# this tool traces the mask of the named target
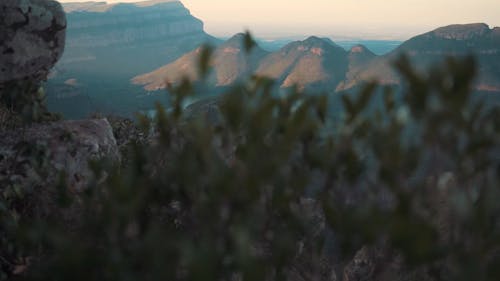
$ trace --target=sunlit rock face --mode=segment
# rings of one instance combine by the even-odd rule
[[[244,42],[244,34],[240,33],[229,39],[214,50],[211,62],[214,72],[208,78],[206,82],[216,86],[228,86],[238,81],[243,81],[248,78],[254,73],[261,59],[269,53],[255,45],[248,53],[245,49]],[[200,79],[198,71],[199,61],[202,48],[201,47],[184,55],[175,61],[159,68],[151,72],[136,76],[131,81],[135,84],[143,86],[147,91],[153,91],[166,88],[167,84],[177,84],[182,81],[184,77],[188,77],[193,81],[197,81]]]
[[[49,0],[1,0],[0,5],[0,91],[3,83],[21,80],[39,81],[46,78],[50,69],[51,69],[61,56],[64,50],[66,20],[65,15],[61,6],[58,2]]]
[[[287,88],[296,85],[300,88],[307,88],[314,91],[330,91],[335,90],[336,85],[343,80],[348,64],[347,52],[342,48],[329,40],[312,36],[305,40],[290,43],[277,52],[272,53],[264,58],[260,63],[257,72],[259,75],[268,76],[278,80],[282,88]]]

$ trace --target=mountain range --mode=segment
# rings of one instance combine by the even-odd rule
[[[258,62],[269,53],[258,46],[255,46],[248,55],[244,50],[244,34],[237,34],[217,47],[212,55],[212,64],[215,70],[208,79],[213,86],[227,86],[252,74],[257,68]],[[202,47],[200,47],[182,56],[172,63],[159,68],[152,72],[132,78],[132,83],[144,85],[146,90],[151,91],[162,89],[169,83],[175,84],[185,77],[195,81],[199,79],[198,70],[198,63]]]
[[[167,83],[176,83],[185,76],[198,81],[197,63],[202,45],[209,44],[215,47],[211,63],[213,71],[208,78],[208,85],[214,92],[237,81],[243,80],[253,74],[268,76],[275,79],[280,87],[285,88],[295,85],[312,91],[331,92],[343,91],[374,79],[384,84],[399,84],[399,78],[392,68],[392,62],[402,54],[407,54],[420,70],[448,55],[475,54],[479,62],[479,76],[475,89],[490,92],[500,92],[500,28],[490,28],[485,24],[450,25],[412,38],[394,48],[394,41],[382,49],[392,51],[373,52],[364,45],[346,46],[345,42],[335,43],[329,39],[312,36],[304,40],[272,42],[257,44],[248,55],[242,44],[243,34],[238,34],[224,41],[207,34],[202,21],[194,17],[179,0],[154,0],[134,3],[81,2],[75,3],[63,3],[68,23],[66,46],[63,56],[52,72],[45,86],[49,108],[70,118],[84,117],[94,112],[131,116],[136,111],[153,109],[156,101],[167,102],[164,89]]]
[[[479,63],[479,75],[475,86],[477,90],[496,92],[500,92],[500,27],[490,28],[484,23],[443,26],[442,27],[407,40],[394,50],[384,55],[378,56],[362,45],[353,46],[350,50],[346,50],[328,39],[313,36],[301,41],[293,42],[274,52],[268,53],[259,48],[246,59],[237,41],[241,39],[241,34],[235,36],[218,47],[212,65],[219,78],[208,82],[215,86],[228,86],[244,73],[254,73],[276,79],[281,87],[286,88],[296,85],[302,88],[331,92],[346,90],[365,82],[375,80],[382,84],[399,84],[399,77],[392,69],[392,62],[405,53],[417,69],[423,71],[429,66],[442,60],[448,56],[463,56],[474,53]],[[197,58],[199,51],[195,50],[184,55],[175,61],[151,72],[140,75],[132,79],[132,83],[144,86],[145,90],[155,90],[164,88],[167,83],[176,83],[183,75],[195,80],[198,78],[192,75],[197,67]]]
[[[404,42],[397,48],[391,52],[383,56],[377,57],[367,60],[356,69],[352,71],[346,76],[346,80],[343,84],[339,85],[339,89],[348,89],[362,82],[374,79],[385,84],[395,84],[399,83],[399,78],[391,66],[392,62],[403,54],[407,55],[417,69],[423,71],[433,64],[441,61],[448,56],[464,56],[470,54],[474,55],[477,60],[479,68],[478,77],[476,83],[476,89],[485,91],[500,92],[500,28],[498,27],[491,29],[485,23],[476,23],[474,24],[452,25],[444,27],[438,28],[434,30],[412,38]]]

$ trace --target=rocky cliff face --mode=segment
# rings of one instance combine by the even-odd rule
[[[194,35],[203,35],[203,23],[191,15],[180,1],[148,1],[137,3],[128,3],[108,4],[104,2],[73,3],[65,4],[64,6],[68,19],[68,34],[67,47],[100,47],[123,44],[143,43],[147,41],[156,41],[172,39],[179,36]]]
[[[54,122],[47,124],[32,124],[20,129],[0,130],[0,191],[10,184],[17,184],[23,186],[35,186],[55,183],[59,172],[64,171],[68,174],[68,183],[77,190],[83,188],[90,174],[87,164],[88,159],[108,156],[117,159],[118,153],[115,140],[110,126],[107,120],[83,120]],[[3,39],[0,43],[0,68],[4,70],[0,76],[0,106],[5,106],[3,95],[11,96],[20,95],[18,103],[27,103],[31,101],[23,95],[33,94],[23,92],[11,85],[15,82],[19,85],[34,83],[38,85],[61,55],[65,45],[64,39],[66,24],[66,19],[62,8],[58,2],[42,0],[8,0],[0,4],[0,10],[4,12],[0,18],[0,35]],[[48,174],[43,177],[36,177],[37,163],[31,158],[35,157],[33,153],[41,153],[48,158],[47,169]],[[10,83],[3,93],[1,86],[6,83]]]
[[[204,43],[218,41],[203,31],[203,23],[191,15],[189,10],[179,1],[169,0],[158,0],[133,3],[119,3],[109,4],[103,2],[66,3],[62,4],[66,12],[68,23],[66,50],[47,85],[48,101],[49,108],[71,118],[85,117],[94,112],[105,112],[130,116],[139,110],[153,107],[158,97],[149,96],[139,87],[130,84],[130,79],[138,74],[145,73],[171,62],[177,58]],[[74,109],[74,104],[79,104],[78,108]],[[67,80],[75,83],[68,84]]]
[[[71,192],[77,193],[85,189],[94,178],[87,162],[92,159],[110,158],[118,162],[120,157],[111,126],[106,119],[73,121],[62,121],[39,123],[33,121],[28,124],[22,121],[29,115],[45,110],[37,101],[43,97],[38,97],[40,84],[50,70],[60,57],[64,49],[65,41],[66,17],[59,2],[47,0],[9,0],[0,2],[0,71],[0,116],[1,125],[0,130],[0,194],[6,194],[14,189],[26,192],[24,199],[25,206],[32,206],[34,215],[41,217],[55,212],[56,187],[61,180],[68,184]],[[10,105],[14,100],[15,106]]]

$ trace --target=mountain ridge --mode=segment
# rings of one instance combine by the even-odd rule
[[[210,64],[213,67],[214,71],[208,79],[217,86],[226,86],[231,84],[248,76],[256,70],[255,62],[259,61],[263,57],[269,53],[256,45],[247,55],[243,43],[244,34],[240,33],[235,35],[220,45],[214,50],[212,60]],[[186,77],[193,81],[197,81],[199,78],[197,68],[202,47],[199,47],[194,50],[184,55],[175,61],[150,72],[132,78],[131,83],[138,85],[143,85],[146,90],[151,91],[163,89],[169,84],[174,84],[179,82]]]
[[[478,71],[479,71],[475,89],[488,89],[488,91],[500,92],[500,33],[497,33],[498,27],[492,28],[485,24],[472,23],[474,24],[451,25],[440,27],[431,31],[415,36],[404,42],[394,50],[385,55],[377,57],[368,62],[354,73],[347,77],[343,84],[338,87],[339,90],[345,90],[355,86],[361,82],[376,80],[382,84],[399,84],[399,77],[392,67],[392,63],[402,55],[406,55],[418,70],[423,71],[432,65],[442,60],[448,56],[455,56],[462,57],[471,54],[475,55],[477,61],[479,66]]]
[[[277,80],[281,87],[290,87],[297,84],[301,89],[310,86],[315,88],[318,84],[324,84],[328,86],[332,86],[340,81],[340,77],[347,67],[347,52],[339,46],[328,41],[315,36],[311,36],[304,40],[290,43],[277,52],[271,53],[260,62],[256,72],[257,75],[268,76]]]
[[[473,53],[477,55],[479,66],[479,77],[476,85],[476,89],[500,92],[500,27],[491,28],[482,22],[471,24],[457,24],[440,27],[428,32],[415,36],[404,42],[394,50],[384,55],[378,56],[362,45],[353,46],[350,50],[345,50],[330,39],[311,36],[304,40],[291,42],[280,49],[270,53],[261,58],[255,71],[257,75],[267,76],[276,80],[280,87],[286,88],[296,85],[302,88],[311,88],[322,91],[341,91],[349,89],[362,83],[375,80],[382,84],[399,84],[399,78],[392,68],[392,62],[405,53],[410,58],[418,69],[423,70],[447,56],[464,56]],[[151,90],[148,86],[155,82],[143,83],[136,78],[132,80],[135,84],[142,85]],[[185,69],[196,68],[196,64],[182,64]],[[169,65],[170,72],[175,72],[175,65]],[[227,85],[231,83],[218,83],[213,86]],[[224,64],[220,58],[218,64]]]

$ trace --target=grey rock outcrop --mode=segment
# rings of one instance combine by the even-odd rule
[[[107,158],[118,161],[120,157],[111,126],[106,119],[96,119],[92,120],[70,121],[62,121],[44,124],[38,124],[22,129],[0,132],[0,182],[2,186],[9,185],[15,185],[31,189],[41,188],[41,193],[58,183],[60,175],[63,171],[66,176],[65,180],[71,191],[77,193],[85,189],[88,183],[93,179],[93,175],[88,166],[88,160]]]
[[[46,78],[49,71],[59,59],[64,51],[66,20],[64,12],[61,6],[58,2],[50,0],[1,0],[0,6],[0,94],[2,89],[2,84],[15,81],[26,80],[36,83]]]

